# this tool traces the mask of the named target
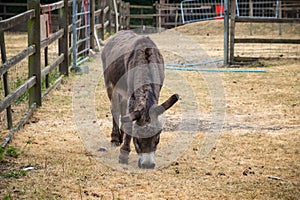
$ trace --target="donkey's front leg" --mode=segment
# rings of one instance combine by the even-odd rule
[[[130,148],[131,136],[132,135],[126,134],[125,135],[125,136],[123,144],[120,149],[119,159],[119,163],[128,164],[129,154],[131,150]]]
[[[113,126],[111,134],[111,145],[114,146],[118,146],[122,144],[123,140],[123,135],[120,129],[119,130],[119,126],[118,123],[117,123],[115,118],[113,116]]]

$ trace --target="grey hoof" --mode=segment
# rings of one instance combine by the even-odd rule
[[[122,164],[128,164],[128,159],[123,159],[119,158],[119,163]]]
[[[124,164],[128,164],[129,156],[129,152],[124,150],[120,149],[119,159],[119,163]]]
[[[121,143],[120,142],[112,141],[111,144],[112,147],[116,147],[120,146]]]

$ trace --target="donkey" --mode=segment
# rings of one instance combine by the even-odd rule
[[[139,156],[138,161],[139,168],[152,169],[155,167],[155,154],[162,130],[162,125],[158,118],[162,113],[174,105],[180,97],[176,94],[172,95],[170,98],[160,105],[158,105],[159,97],[165,76],[164,73],[164,61],[162,56],[154,42],[148,37],[138,35],[131,31],[120,31],[107,42],[102,52],[102,59],[104,75],[104,79],[108,97],[111,103],[111,111],[113,119],[113,126],[111,134],[111,142],[113,146],[117,146],[122,145],[120,149],[119,160],[120,163],[128,163],[129,154],[131,150],[130,146],[131,138],[133,138],[134,147]]]

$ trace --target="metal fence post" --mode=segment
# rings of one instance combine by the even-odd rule
[[[28,21],[28,45],[34,45],[35,49],[35,53],[33,55],[29,56],[29,61],[28,65],[29,69],[29,75],[28,73],[29,78],[33,76],[35,76],[36,80],[36,84],[29,90],[29,106],[31,106],[34,102],[38,106],[42,106],[42,93],[41,88],[42,90],[41,73],[41,42],[40,15],[40,0],[28,0],[28,10],[34,9],[35,11],[35,17],[29,20]]]

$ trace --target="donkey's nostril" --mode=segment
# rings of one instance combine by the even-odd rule
[[[155,167],[155,163],[144,162],[146,161],[143,160],[142,162],[142,159],[139,159],[138,162],[138,167],[142,169],[154,169]]]
[[[138,161],[138,167],[141,168],[142,168],[141,158],[139,158]]]
[[[150,168],[148,169],[154,169],[155,167],[155,163],[151,163],[148,167]]]
[[[139,156],[138,163],[138,167],[144,169],[154,169],[155,167],[154,153],[152,151],[151,153],[147,153],[141,154]]]
[[[139,168],[146,169],[154,169],[155,167],[155,163],[145,164],[144,163],[140,165],[142,166]]]

